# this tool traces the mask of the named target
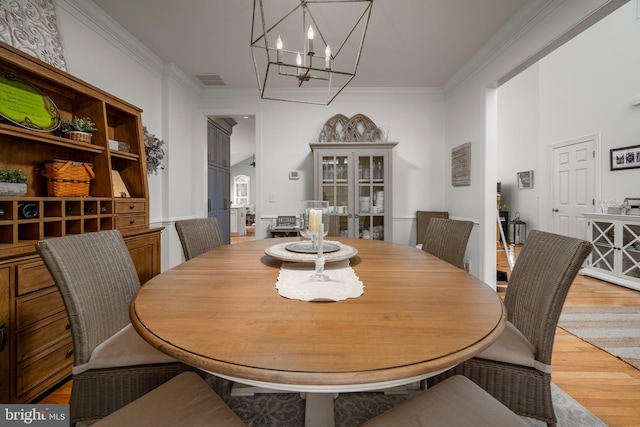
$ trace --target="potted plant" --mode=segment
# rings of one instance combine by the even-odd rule
[[[60,125],[60,132],[67,138],[82,142],[91,143],[92,137],[92,132],[97,130],[94,124],[89,117],[82,118],[73,116],[75,117],[71,120],[63,119]]]
[[[21,170],[4,168],[0,168],[0,196],[20,197],[26,194],[27,188],[26,181],[27,183],[27,177]]]

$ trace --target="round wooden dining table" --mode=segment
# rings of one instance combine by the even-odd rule
[[[258,240],[219,247],[164,272],[145,283],[132,300],[130,312],[133,327],[151,345],[185,363],[225,378],[251,385],[283,390],[316,393],[332,393],[373,390],[418,381],[475,356],[496,340],[506,324],[506,313],[501,298],[492,288],[470,274],[436,257],[414,247],[389,242],[359,239],[330,238],[357,249],[357,254],[350,259],[350,265],[364,285],[364,293],[358,297],[335,302],[310,302],[282,297],[275,288],[282,262],[266,254],[265,249],[272,245],[300,238]],[[309,273],[315,267],[309,263]]]
[[[349,262],[364,285],[364,293],[360,297],[336,302],[308,302],[280,297],[275,286],[282,262],[265,254],[265,248],[284,239],[265,239],[219,247],[154,277],[141,288],[131,303],[131,320],[138,333],[156,348],[188,364],[211,372],[288,390],[312,391],[325,389],[334,391],[379,388],[381,384],[409,381],[452,366],[472,357],[490,345],[503,329],[507,317],[502,301],[494,290],[472,275],[425,252],[412,247],[383,241],[335,238],[359,251]]]

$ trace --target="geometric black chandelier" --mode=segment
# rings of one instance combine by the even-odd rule
[[[254,0],[251,46],[256,75],[261,98],[266,99],[324,105],[328,105],[346,86],[355,77],[369,21],[373,0]]]

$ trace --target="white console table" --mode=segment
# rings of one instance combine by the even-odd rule
[[[586,266],[580,273],[593,277],[636,290],[640,290],[640,216],[587,213],[581,214],[588,219],[589,238],[593,245],[593,249]]]

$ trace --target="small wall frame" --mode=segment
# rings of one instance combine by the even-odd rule
[[[517,175],[518,189],[532,189],[533,187],[533,182],[534,184],[533,177],[534,172],[535,171],[532,170],[528,171],[518,172]]]
[[[470,181],[471,173],[470,175],[471,159],[471,143],[467,142],[452,149],[451,158],[451,182],[453,187],[466,186],[471,186]]]
[[[610,169],[611,171],[627,169],[640,168],[640,145],[623,147],[610,150]]]

